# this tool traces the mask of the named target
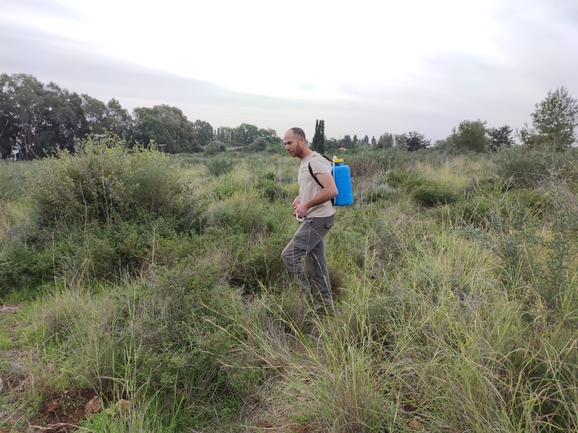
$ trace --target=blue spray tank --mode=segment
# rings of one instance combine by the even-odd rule
[[[339,160],[336,156],[333,156],[333,176],[339,194],[335,198],[335,206],[345,206],[353,204],[353,199],[352,186],[350,172],[350,166],[344,165],[344,161],[341,157]]]

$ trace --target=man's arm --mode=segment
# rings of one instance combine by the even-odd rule
[[[332,175],[331,173],[318,173],[316,175],[319,182],[323,188],[321,190],[315,197],[303,203],[299,203],[295,210],[294,214],[300,218],[304,217],[309,209],[330,200],[336,196],[338,192]]]

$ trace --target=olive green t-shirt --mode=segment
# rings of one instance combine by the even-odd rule
[[[311,175],[309,171],[309,163],[312,170],[315,175],[322,173],[331,173],[331,165],[325,158],[316,152],[313,152],[302,160],[301,162],[298,174],[299,194],[300,202],[302,203],[307,201],[314,197],[320,192],[322,188]],[[322,204],[310,208],[305,217],[327,217],[335,214],[335,209],[330,199]]]

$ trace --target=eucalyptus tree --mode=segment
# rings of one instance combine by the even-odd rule
[[[97,134],[102,134],[106,131],[110,132],[121,137],[126,137],[130,131],[132,123],[132,118],[128,111],[122,107],[118,100],[112,98],[107,104],[86,94],[81,95],[82,103],[82,107],[84,114],[86,120],[92,133]]]
[[[86,94],[82,94],[81,97],[82,102],[81,105],[84,112],[84,115],[90,129],[95,134],[102,134],[105,132],[104,123],[108,113],[108,109],[105,103]]]
[[[253,124],[244,123],[235,128],[236,135],[235,133],[236,144],[247,146],[253,143],[259,136],[259,128]]]
[[[214,131],[212,127],[209,122],[203,121],[201,120],[197,120],[193,123],[193,127],[195,131],[197,143],[201,146],[205,146],[214,140]]]
[[[23,74],[16,74],[12,75],[2,74],[0,78],[0,148],[4,154],[6,150],[14,145],[20,147],[23,157],[28,159],[54,153],[59,149],[65,149],[73,150],[76,140],[85,136],[89,130],[82,106],[82,98],[76,93],[61,88],[53,82],[45,85],[31,75]]]
[[[42,129],[43,121],[44,85],[31,75],[23,74],[10,75],[3,73],[0,77],[0,145],[3,154],[7,154],[12,145],[20,146],[25,157],[31,158],[41,151],[37,141],[36,134]]]
[[[66,89],[63,89],[51,81],[45,88],[44,97],[42,103],[42,126],[36,134],[37,141],[43,153],[49,155],[63,149],[74,151],[76,142],[85,137],[90,131],[82,106],[82,98],[75,92],[70,92]]]
[[[171,153],[187,153],[198,152],[202,150],[196,139],[193,123],[189,121],[179,108],[169,106],[164,104],[151,107],[153,108],[140,107],[133,110],[134,123],[133,136],[136,141],[146,146],[153,141],[158,145],[163,145],[165,151]]]
[[[107,103],[107,114],[104,120],[104,125],[105,129],[121,137],[127,137],[132,129],[133,119],[128,110],[122,107],[119,101],[113,98]]]
[[[265,139],[269,145],[276,144],[281,144],[282,140],[277,134],[275,130],[271,128],[260,128],[258,131],[259,137],[261,137]]]
[[[234,140],[234,136],[235,132],[233,128],[220,126],[217,130],[215,140],[219,142],[225,143],[229,145],[232,145]]]

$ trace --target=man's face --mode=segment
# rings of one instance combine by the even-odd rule
[[[288,130],[284,137],[284,142],[285,148],[292,157],[300,157],[302,150],[302,146],[305,142],[305,138],[299,138],[294,134],[292,130]]]

